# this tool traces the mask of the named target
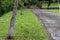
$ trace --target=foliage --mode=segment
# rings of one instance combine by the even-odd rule
[[[1,4],[0,9],[0,15],[9,11],[13,9],[13,0],[1,0],[0,3],[1,3],[0,6]]]
[[[7,12],[12,11],[10,10],[14,10],[13,9],[14,0],[0,0],[0,16]],[[51,1],[52,2],[53,1],[54,2],[58,0],[18,0],[18,9],[22,8],[21,7],[22,2],[26,3],[24,4],[26,5],[30,5],[28,4],[34,5],[39,1]]]
[[[46,35],[45,29],[42,27],[41,22],[39,25],[39,23],[36,16],[30,11],[32,10],[24,9],[23,11],[24,15],[21,16],[20,14],[20,10],[17,11],[16,22],[15,21],[14,34],[14,39],[11,40],[47,40]],[[12,15],[12,12],[10,12],[4,15],[5,16],[0,17],[0,40],[2,40],[2,38],[4,38],[7,34],[9,26],[10,19]]]

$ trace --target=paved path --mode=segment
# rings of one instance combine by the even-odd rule
[[[49,40],[60,40],[60,15],[59,14],[55,14],[51,12],[46,11],[48,10],[38,9],[32,9],[33,12],[37,15],[38,19],[42,21],[43,22],[43,26],[44,24],[47,30],[51,35],[51,38],[53,38]]]

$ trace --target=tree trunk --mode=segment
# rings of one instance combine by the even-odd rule
[[[60,11],[60,1],[58,0],[57,0],[59,8]]]
[[[22,11],[23,11],[24,4],[25,0],[21,0],[21,11],[20,15],[23,15]]]
[[[23,15],[22,10],[23,12],[24,3],[22,3],[21,6],[21,11],[20,15]]]
[[[49,7],[51,4],[50,0],[48,3],[48,10],[49,8]]]
[[[8,34],[7,39],[12,39],[13,37],[13,33],[15,20],[16,18],[16,14],[17,10],[18,0],[14,0],[14,4],[12,17],[11,19],[10,26]]]

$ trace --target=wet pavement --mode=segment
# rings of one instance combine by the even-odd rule
[[[47,30],[49,32],[52,39],[49,40],[60,40],[60,14],[56,14],[51,12],[48,12],[48,11],[44,9],[45,10],[41,9],[32,9],[33,12],[37,15],[38,19],[42,21],[42,23]],[[49,38],[50,38],[50,37],[49,36]]]

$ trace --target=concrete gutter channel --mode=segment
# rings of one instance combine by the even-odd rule
[[[38,19],[42,21],[43,26],[45,27],[47,32],[47,36],[48,40],[60,40],[60,14],[55,14],[51,12],[46,11],[48,10],[40,9],[32,9],[32,10],[38,18]]]

